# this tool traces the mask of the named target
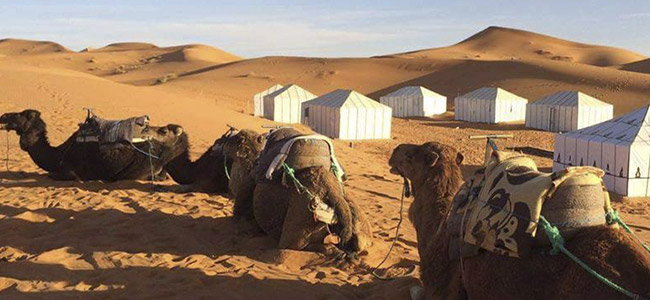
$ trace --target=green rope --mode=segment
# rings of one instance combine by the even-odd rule
[[[551,255],[555,255],[561,252],[568,256],[571,260],[580,266],[590,274],[603,283],[615,290],[633,299],[646,299],[641,296],[633,293],[620,286],[598,273],[564,247],[564,240],[561,235],[559,229],[548,222],[544,216],[540,216],[539,223],[547,235],[552,245]]]
[[[292,181],[296,187],[299,193],[301,194],[306,193],[310,200],[312,200],[316,198],[299,180],[295,177],[295,170],[287,165],[288,164],[284,163],[281,166],[286,176],[288,176]]]
[[[607,212],[606,216],[608,224],[614,224],[616,223],[621,225],[628,233],[632,235],[635,239],[644,249],[650,253],[650,247],[642,242],[640,239],[629,227],[620,217],[619,212],[615,210],[611,210]]]
[[[224,166],[225,174],[228,180],[232,179],[231,178],[228,170],[227,161],[227,157],[228,156],[224,155]]]

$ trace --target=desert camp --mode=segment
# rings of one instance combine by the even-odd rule
[[[648,129],[650,97],[650,39],[637,31],[647,23],[648,4],[599,2],[593,7],[577,2],[505,2],[499,5],[474,0],[449,3],[336,1],[324,3],[279,1],[267,2],[78,2],[63,0],[56,3],[0,3],[7,16],[0,21],[0,288],[0,299],[440,299],[650,299],[650,133]]]

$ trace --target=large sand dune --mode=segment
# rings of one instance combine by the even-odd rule
[[[466,139],[469,134],[512,133],[516,138],[498,143],[502,147],[517,147],[530,153],[542,168],[549,169],[551,161],[541,150],[553,149],[553,134],[525,129],[521,124],[487,125],[456,122],[451,113],[436,118],[393,119],[393,140],[353,143],[335,141],[336,151],[350,176],[345,188],[372,221],[375,238],[360,267],[346,268],[325,264],[318,254],[276,249],[270,238],[241,236],[231,221],[232,203],[226,196],[197,193],[156,192],[148,182],[56,182],[46,177],[18,147],[16,135],[9,135],[8,169],[0,163],[0,299],[94,299],[108,297],[123,299],[158,298],[189,299],[233,298],[340,299],[345,298],[408,299],[408,287],[417,281],[410,277],[387,282],[374,279],[367,271],[382,259],[389,246],[397,218],[401,188],[401,179],[388,173],[387,160],[393,148],[400,143],[420,143],[433,140],[455,145],[466,155],[466,176],[482,163],[484,143]],[[274,84],[294,82],[319,95],[337,88],[352,88],[376,98],[403,85],[420,84],[451,97],[484,85],[498,85],[532,99],[562,89],[579,89],[614,104],[617,115],[648,103],[650,96],[650,75],[618,69],[647,58],[624,50],[580,44],[517,30],[490,28],[455,46],[372,58],[341,58],[269,57],[244,59],[205,45],[159,47],[144,43],[120,43],[85,52],[39,50],[27,55],[18,50],[41,42],[22,42],[21,46],[0,48],[0,112],[34,108],[43,111],[52,144],[59,144],[74,131],[85,115],[81,107],[93,107],[97,113],[110,119],[149,114],[154,124],[179,123],[190,134],[193,157],[198,157],[231,125],[259,130],[272,122],[250,116],[253,94]],[[650,241],[650,206],[645,198],[615,204],[645,241]],[[388,264],[398,264],[397,274],[418,261],[414,230],[407,221]],[[555,59],[534,51],[541,49],[572,60]],[[0,137],[0,158],[5,156],[6,140]],[[171,73],[176,74],[160,85],[155,81]]]

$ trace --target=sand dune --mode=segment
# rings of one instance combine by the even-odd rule
[[[45,41],[37,41],[17,39],[2,39],[0,42],[0,54],[7,55],[29,55],[38,54],[61,53],[67,53],[72,51],[63,46],[53,42]]]
[[[499,142],[499,147],[527,150],[544,171],[550,169],[551,159],[534,150],[552,150],[554,134],[526,129],[520,124],[487,125],[456,122],[452,113],[433,118],[393,119],[392,140],[349,143],[335,140],[336,151],[349,176],[345,192],[356,200],[373,225],[374,242],[358,267],[341,267],[326,263],[318,254],[275,249],[275,242],[265,236],[242,236],[232,222],[232,201],[220,194],[157,192],[149,182],[59,182],[49,179],[18,146],[17,136],[9,134],[8,171],[0,159],[0,298],[25,299],[169,298],[174,299],[226,298],[347,299],[408,299],[408,287],[417,283],[417,277],[385,282],[374,279],[368,269],[378,263],[387,251],[397,219],[402,184],[399,177],[388,173],[387,160],[396,144],[438,141],[456,146],[465,156],[464,175],[469,175],[482,164],[484,143],[467,139],[468,134],[511,133],[516,138]],[[579,89],[614,104],[617,115],[647,103],[650,96],[650,74],[624,71],[637,60],[640,65],[644,57],[624,50],[574,43],[531,33],[507,29],[491,28],[455,46],[370,58],[343,58],[269,57],[244,59],[205,45],[162,47],[144,43],[120,43],[85,52],[43,51],[19,56],[21,47],[0,44],[0,108],[0,112],[34,108],[42,111],[51,143],[57,145],[70,135],[86,115],[81,107],[93,107],[98,114],[111,119],[148,114],[154,124],[179,123],[189,132],[193,158],[199,157],[229,125],[261,131],[272,122],[251,116],[253,94],[274,84],[294,82],[319,95],[337,88],[352,88],[376,98],[403,85],[419,84],[451,96],[485,85],[497,85],[532,99],[562,89]],[[615,204],[644,241],[650,241],[650,206],[647,199],[626,200]],[[397,264],[396,275],[419,261],[414,229],[406,221],[388,265]],[[543,48],[554,55],[571,56],[572,60],[557,60],[534,52]],[[172,72],[178,77],[156,85],[156,80]],[[4,157],[7,145],[5,137],[0,137],[0,158]],[[27,46],[38,42],[20,41]],[[176,186],[169,180],[162,185]]]

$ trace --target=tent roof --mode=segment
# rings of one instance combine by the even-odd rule
[[[543,97],[537,100],[532,103],[534,105],[545,105],[568,106],[612,106],[611,104],[604,102],[593,97],[578,91],[562,91]]]
[[[459,96],[459,98],[467,98],[479,100],[491,101],[495,101],[498,99],[507,99],[511,100],[515,99],[523,101],[529,101],[527,99],[510,92],[501,88],[495,87],[483,87],[467,93],[463,95]]]
[[[566,135],[571,135],[580,138],[584,136],[591,137],[603,137],[612,140],[623,142],[637,142],[650,143],[650,115],[648,114],[650,110],[650,105],[646,105],[646,106],[619,117],[588,127],[579,130],[566,133]]]
[[[437,93],[421,86],[407,86],[402,88],[383,96],[384,97],[389,97],[412,96],[423,96],[440,97],[444,98],[444,96]]]
[[[261,92],[254,95],[255,96],[264,96],[272,93],[278,90],[283,88],[283,86],[279,84],[277,84]]]
[[[353,90],[348,90],[338,89],[336,90],[309,101],[305,102],[305,104],[319,106],[339,108],[343,107],[348,108],[385,108],[389,109],[391,108],[380,103]]]
[[[278,90],[266,96],[266,97],[270,97],[274,98],[283,95],[285,95],[291,98],[308,99],[313,99],[317,97],[317,96],[299,86],[295,84],[290,84],[285,86]]]

